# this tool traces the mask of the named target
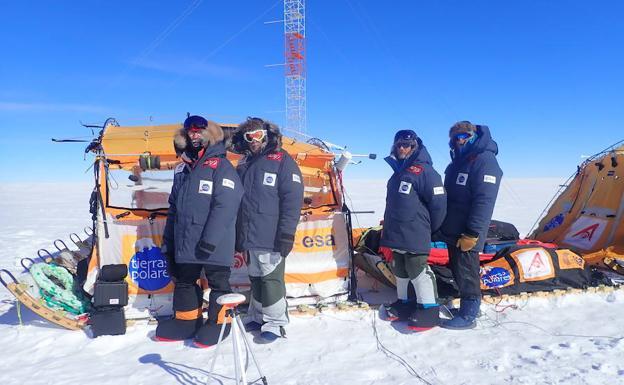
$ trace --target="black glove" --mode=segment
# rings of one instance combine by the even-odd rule
[[[241,238],[242,237],[236,236],[235,245],[235,252],[242,253],[246,252],[245,251],[242,245]]]
[[[161,253],[165,258],[167,262],[167,271],[169,276],[173,278],[177,278],[177,266],[175,262],[174,247],[169,245],[165,243],[161,247]]]
[[[274,252],[275,251],[279,252],[282,257],[285,258],[289,255],[293,248],[295,236],[294,235],[286,234],[280,234],[276,239]]]
[[[216,247],[215,245],[210,244],[203,241],[200,241],[196,247],[196,257],[199,259],[208,259],[213,252],[215,251]]]

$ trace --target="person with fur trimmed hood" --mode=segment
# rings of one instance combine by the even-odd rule
[[[170,272],[175,281],[173,300],[174,318],[160,321],[156,330],[156,341],[176,341],[194,338],[196,347],[206,347],[216,344],[222,324],[225,320],[225,309],[215,301],[219,296],[231,292],[229,281],[235,243],[235,222],[243,192],[242,185],[234,167],[226,158],[226,150],[223,143],[224,133],[219,125],[200,116],[189,116],[174,137],[174,148],[183,162],[175,168],[173,185],[169,200],[169,208],[163,238],[162,252],[167,258]],[[204,324],[202,314],[203,290],[196,284],[203,269],[211,290],[209,300],[208,319]],[[229,334],[229,324],[225,331]]]
[[[439,324],[439,311],[435,276],[427,262],[431,247],[431,235],[439,229],[446,214],[446,197],[441,177],[433,168],[431,158],[421,139],[411,130],[401,130],[396,133],[390,156],[384,158],[394,171],[387,184],[387,193],[382,235],[380,245],[392,249],[391,257],[392,269],[396,279],[397,301],[385,306],[388,320],[408,320],[408,326],[411,330],[420,331],[431,329]],[[410,283],[415,289],[416,301],[408,300],[408,290]]]
[[[281,148],[281,133],[276,125],[258,118],[249,118],[240,125],[233,137],[234,151],[245,155],[236,166],[245,191],[240,208],[237,223],[237,250],[246,254],[252,291],[246,325],[246,330],[261,329],[260,342],[271,342],[285,335],[284,328],[289,322],[288,318],[284,277],[286,258],[292,250],[297,226],[303,201],[304,186],[300,169],[288,153]]]
[[[454,318],[442,322],[441,326],[450,329],[467,329],[475,327],[481,301],[479,252],[483,250],[503,173],[497,161],[498,146],[491,136],[489,128],[483,125],[474,125],[468,121],[461,121],[454,124],[449,130],[451,162],[445,172],[445,187],[448,194],[448,213],[441,228],[441,236],[447,241],[451,269],[460,294],[460,308],[451,310]]]

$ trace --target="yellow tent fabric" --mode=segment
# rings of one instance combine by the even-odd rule
[[[137,161],[140,155],[147,153],[154,156],[161,156],[161,162],[177,161],[172,140],[175,132],[181,128],[181,124],[173,124],[169,125],[145,126],[107,126],[102,138],[102,147],[106,156],[119,161],[126,167],[132,167]],[[334,157],[332,153],[327,152],[316,146],[283,136],[283,147],[297,162],[301,166],[325,170],[329,170]],[[237,125],[227,124],[220,124],[225,131],[233,130]],[[230,153],[227,158],[235,162],[239,157]]]
[[[151,126],[106,126],[101,138],[101,149],[96,152],[96,166],[98,171],[101,199],[98,203],[96,230],[98,242],[89,264],[88,275],[84,290],[91,292],[101,265],[121,263],[128,265],[129,305],[126,310],[127,318],[147,313],[168,314],[171,310],[171,295],[174,287],[166,271],[166,266],[160,250],[174,168],[181,162],[176,156],[173,145],[173,137],[182,124]],[[349,263],[348,234],[342,206],[341,185],[333,165],[334,154],[314,145],[283,136],[282,146],[294,159],[302,171],[305,196],[293,250],[286,266],[286,287],[288,297],[318,296],[325,297],[340,295],[346,292]],[[249,284],[244,258],[235,254],[231,280],[232,286],[244,290]],[[147,167],[139,161],[146,156],[158,157],[160,166]],[[229,124],[221,124],[227,137],[237,126]],[[228,152],[227,157],[235,165],[241,156]]]
[[[550,207],[531,236],[531,238],[546,242],[553,242],[562,247],[569,247],[586,254],[611,247],[613,251],[620,254],[624,253],[624,146],[620,146],[599,154],[587,160],[580,166],[578,171],[566,188]]]

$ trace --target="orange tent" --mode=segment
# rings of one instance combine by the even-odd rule
[[[610,248],[613,252],[624,255],[624,146],[621,141],[619,146],[615,145],[589,158],[580,165],[577,171],[567,182],[564,189],[549,208],[530,238],[546,242],[554,242],[560,246],[574,249],[585,255],[601,250]]]
[[[96,155],[94,169],[96,185],[94,189],[97,204],[96,227],[97,242],[90,260],[87,280],[83,288],[91,293],[101,265],[123,263],[127,265],[130,303],[126,310],[127,317],[170,313],[173,284],[166,271],[166,262],[160,251],[174,168],[179,163],[173,147],[173,136],[181,124],[149,126],[120,126],[108,124],[91,147]],[[341,211],[343,207],[341,185],[334,164],[334,154],[318,146],[283,137],[283,147],[296,161],[302,172],[305,189],[305,197],[293,250],[287,259],[286,272],[287,296],[294,298],[314,296],[321,297],[343,296],[348,290],[350,243],[346,214]],[[235,254],[231,283],[235,289],[244,290],[249,286],[244,258]],[[235,164],[240,156],[228,151],[227,158]],[[237,126],[223,124],[224,131],[229,134]]]

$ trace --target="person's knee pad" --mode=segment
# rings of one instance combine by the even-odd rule
[[[433,272],[427,264],[419,275],[413,279],[411,281],[414,287],[418,303],[423,304],[433,304],[437,303],[437,289],[436,285],[435,276]]]
[[[286,293],[285,286],[284,274],[283,270],[277,269],[262,278],[261,289],[261,302],[263,307],[271,306],[279,301],[284,298]]]

